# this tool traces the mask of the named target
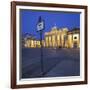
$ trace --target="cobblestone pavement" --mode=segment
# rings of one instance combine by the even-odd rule
[[[43,60],[43,66],[41,63],[41,56],[40,52],[41,52],[40,48],[24,48],[23,47],[22,52],[21,56],[22,54],[21,64],[22,78],[32,78],[47,77],[54,77],[69,76],[76,76],[80,75],[80,50],[75,48],[75,49],[60,48],[58,49],[47,48],[43,48],[43,57],[42,62]],[[43,73],[42,70],[42,66],[43,68]]]

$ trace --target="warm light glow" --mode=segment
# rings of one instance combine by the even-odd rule
[[[71,48],[74,46],[72,44],[73,42],[71,33],[69,36],[68,34],[68,47]]]
[[[68,48],[79,47],[80,45],[79,33],[75,34],[77,33],[69,34],[67,34],[68,30],[68,28],[64,28],[57,30],[56,26],[55,28],[54,26],[49,33],[48,31],[46,36],[46,32],[45,35],[45,43],[46,47],[56,47],[54,48],[59,47],[64,47]],[[76,39],[75,40],[75,38],[76,38]]]
[[[52,31],[46,32],[45,31],[44,37],[45,35],[45,40],[42,40],[42,43],[43,47],[50,47],[55,48],[59,47],[70,48],[76,47],[79,48],[80,46],[80,34],[79,33],[75,33],[69,32],[68,34],[68,29],[67,28],[63,28],[58,30],[56,29],[58,28],[54,27],[50,30]],[[36,47],[40,48],[41,47],[40,40],[26,39],[25,40],[25,45],[23,46],[30,48],[38,48]]]

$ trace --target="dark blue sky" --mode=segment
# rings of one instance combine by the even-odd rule
[[[56,24],[57,27],[60,28],[66,27],[70,30],[74,28],[80,28],[80,13],[76,13],[62,12],[57,12],[43,11],[38,11],[26,10],[22,9],[24,10],[20,10],[20,23],[21,27],[20,25],[21,29],[21,31],[24,35],[24,33],[29,33],[35,35],[36,38],[39,38],[39,33],[35,32],[37,31],[37,24],[39,16],[43,17],[41,18],[44,19],[45,23],[45,30],[44,28],[43,33],[46,32],[50,31],[52,27]]]

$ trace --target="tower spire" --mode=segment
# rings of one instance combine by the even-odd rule
[[[56,28],[56,23],[54,25]]]
[[[54,25],[54,29],[57,29],[56,22]]]

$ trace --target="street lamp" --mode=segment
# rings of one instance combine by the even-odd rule
[[[40,40],[41,52],[41,67],[42,77],[44,74],[44,68],[43,63],[44,65],[43,60],[43,51],[42,38],[42,33],[45,27],[45,23],[43,19],[40,17],[42,16],[40,16],[37,23],[37,32],[40,32]]]

